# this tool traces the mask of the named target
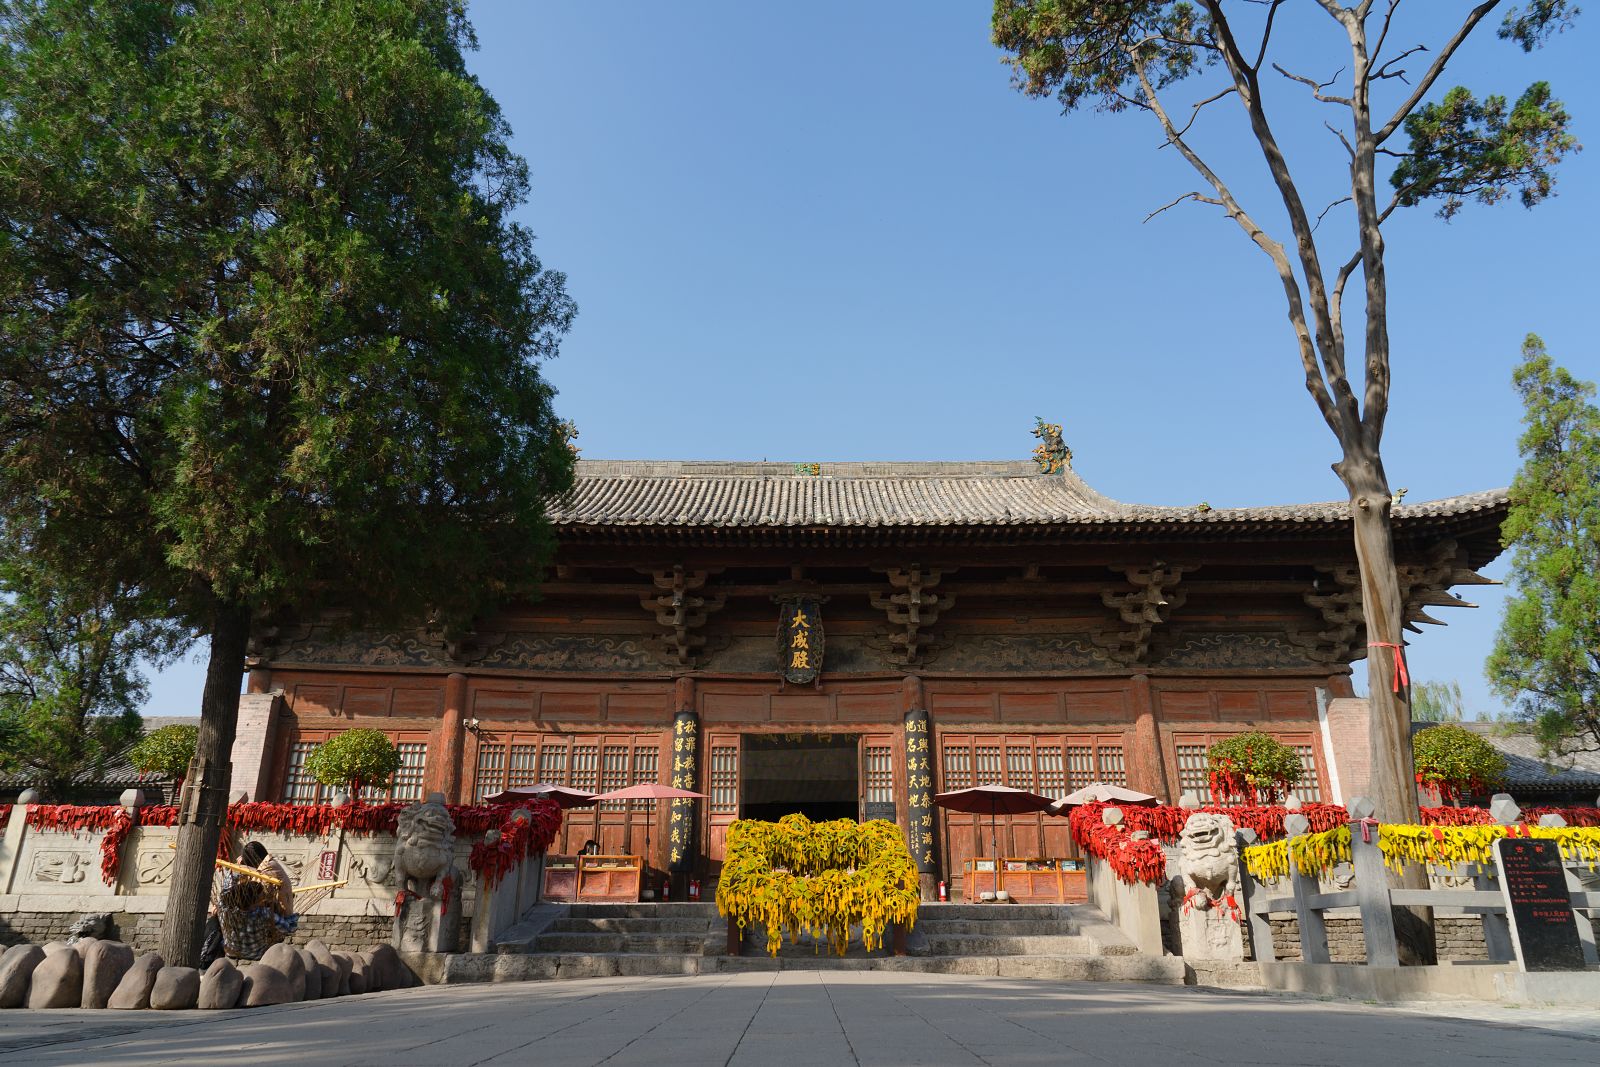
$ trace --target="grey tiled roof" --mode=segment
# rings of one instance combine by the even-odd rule
[[[96,776],[86,773],[80,774],[73,783],[82,786],[136,786],[154,780],[134,769],[127,759],[127,749],[109,762],[102,775]],[[199,725],[199,716],[146,716],[143,721],[144,731],[148,733],[167,725],[180,724]],[[0,787],[19,788],[32,784],[35,775],[26,771],[0,775]]]
[[[702,527],[706,528],[1040,526],[1113,524],[1225,526],[1242,523],[1332,524],[1347,521],[1347,503],[1341,501],[1245,508],[1162,507],[1121,503],[1095,492],[1075,472],[1043,476],[1031,462],[914,463],[823,463],[818,476],[796,475],[794,463],[579,461],[572,495],[552,510],[553,520],[562,527]],[[1500,489],[1397,507],[1395,514],[1400,522],[1494,511],[1506,505],[1506,490]]]

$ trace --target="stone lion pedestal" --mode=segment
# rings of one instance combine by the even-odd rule
[[[443,795],[435,792],[427,800],[404,809],[398,818],[393,870],[398,886],[392,943],[401,952],[449,953],[458,951],[464,884],[454,863],[454,823],[444,803]]]
[[[1181,880],[1175,895],[1173,913],[1181,954],[1188,959],[1243,960],[1243,922],[1239,859],[1234,827],[1230,819],[1222,814],[1198,812],[1190,815],[1180,835],[1178,855]]]

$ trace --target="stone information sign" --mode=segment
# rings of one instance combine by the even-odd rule
[[[1504,837],[1494,842],[1494,851],[1517,960],[1522,971],[1559,971],[1584,969],[1584,958],[1559,850],[1554,841]]]
[[[882,820],[892,822],[896,821],[897,817],[896,805],[892,802],[882,802],[874,801],[864,803],[864,821]]]

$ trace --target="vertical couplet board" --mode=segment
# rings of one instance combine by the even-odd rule
[[[937,869],[932,801],[934,782],[931,759],[932,753],[931,717],[926,709],[913,709],[906,712],[904,718],[904,734],[906,747],[907,833],[908,846],[920,874],[934,874]]]
[[[693,710],[681,710],[673,717],[671,784],[675,788],[699,790],[698,717]],[[696,800],[689,798],[671,800],[668,842],[668,869],[675,874],[692,870],[695,856]]]
[[[1519,968],[1524,971],[1560,971],[1584,969],[1585,963],[1559,848],[1555,841],[1524,838],[1500,838],[1493,843],[1500,883],[1506,900],[1512,940]]]

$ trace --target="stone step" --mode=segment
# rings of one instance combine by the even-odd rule
[[[957,956],[839,958],[830,956],[781,958],[609,953],[577,954],[458,954],[446,958],[441,979],[446,983],[527,981],[627,976],[760,972],[780,970],[833,970],[896,973],[932,973],[1042,979],[1062,981],[1141,982],[1170,985],[1184,985],[1184,966],[1181,957],[1129,956]]]
[[[569,909],[569,918],[691,918],[714,920],[719,918],[715,903],[573,903]]]
[[[710,919],[665,917],[661,918],[579,918],[569,917],[556,920],[548,930],[552,933],[599,933],[700,934],[724,929],[725,925],[719,917],[714,916]]]
[[[931,937],[936,936],[972,934],[995,936],[1068,935],[1079,933],[1078,924],[1071,919],[1031,920],[989,919],[948,919],[927,917],[925,912],[917,921],[916,928]]]
[[[919,910],[919,921],[939,919],[964,920],[1070,920],[1083,906],[1054,904],[1044,905],[957,903],[924,903]]]
[[[927,933],[927,953],[934,956],[1043,956],[1098,955],[1098,946],[1088,938],[1077,935],[993,936],[979,934],[939,935]]]
[[[557,953],[702,954],[708,937],[704,933],[656,935],[645,933],[545,933],[536,938],[531,951],[539,953]]]

